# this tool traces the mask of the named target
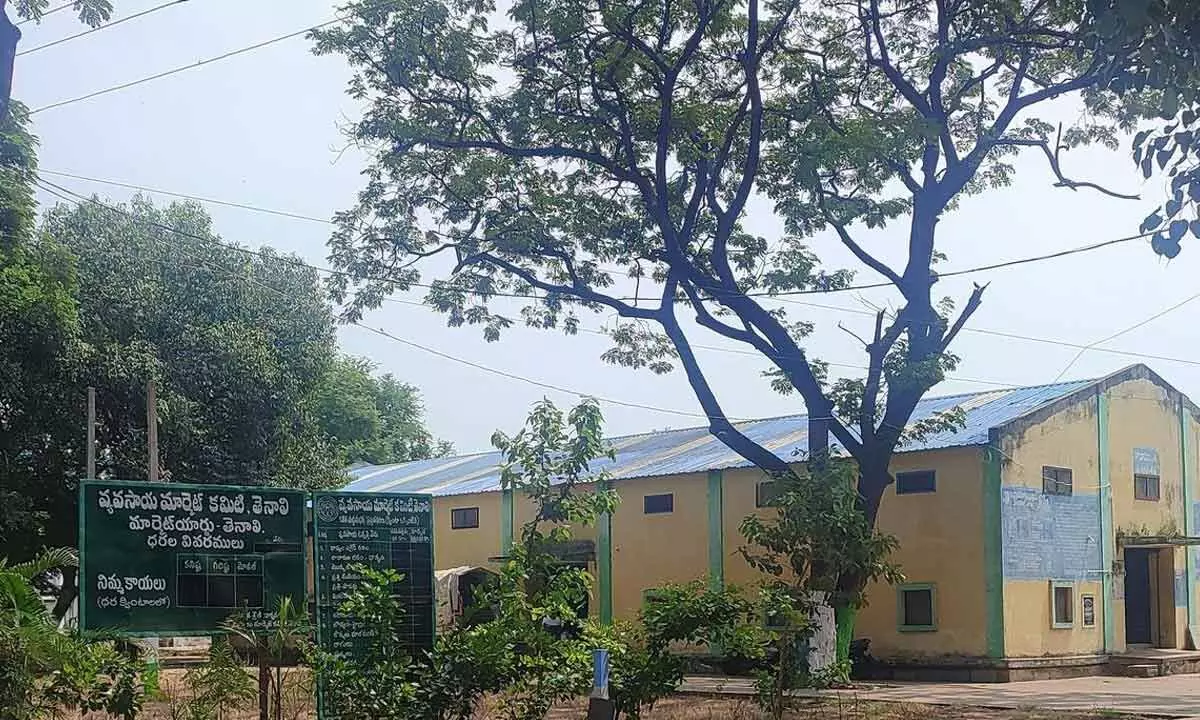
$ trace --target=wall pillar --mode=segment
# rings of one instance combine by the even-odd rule
[[[1112,510],[1112,488],[1110,474],[1109,439],[1109,405],[1107,396],[1103,390],[1097,390],[1097,405],[1096,409],[1097,425],[1098,499],[1100,506],[1100,530],[1101,538],[1099,543],[1103,602],[1103,639],[1105,652],[1113,652],[1116,646],[1115,635],[1115,595],[1113,571],[1116,552]]]
[[[707,500],[707,523],[709,574],[709,584],[711,589],[721,591],[724,587],[724,565],[725,553],[724,549],[723,502],[723,473],[719,470],[708,471]]]
[[[1194,537],[1198,530],[1195,523],[1194,496],[1192,491],[1194,480],[1195,465],[1192,459],[1192,453],[1188,412],[1185,399],[1181,394],[1179,409],[1181,479],[1183,486],[1183,530],[1185,536]],[[1197,612],[1198,600],[1195,589],[1195,555],[1192,547],[1184,547],[1185,590],[1187,626],[1197,623]]]
[[[599,613],[599,618],[602,625],[611,625],[613,618],[612,545],[612,520],[611,513],[602,513],[597,520],[597,542],[596,555]],[[606,479],[600,483],[600,490],[608,490],[610,486]]]
[[[986,635],[988,657],[1001,658],[1005,655],[1003,552],[1001,510],[1002,474],[1000,448],[991,446],[998,443],[998,438],[993,436],[990,444],[983,452],[983,513],[984,535],[983,544],[985,579]]]
[[[514,513],[513,491],[509,489],[504,489],[501,494],[500,521],[500,556],[506,556],[510,553],[513,543]]]

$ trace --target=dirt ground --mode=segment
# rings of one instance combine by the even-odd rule
[[[1029,709],[1005,710],[963,706],[942,706],[908,703],[865,701],[843,697],[831,697],[817,700],[798,700],[794,709],[785,716],[791,720],[1145,720],[1134,715],[1119,715],[1110,711],[1075,712]],[[749,699],[715,698],[692,695],[681,695],[663,700],[646,716],[644,720],[761,720],[764,716]],[[160,682],[166,698],[148,703],[139,718],[143,720],[169,720],[180,715],[181,708],[187,701],[182,670],[166,670]],[[284,715],[286,720],[310,720],[316,717],[304,677],[296,677],[290,684]],[[555,708],[547,720],[583,720],[586,716],[586,702]],[[238,713],[228,716],[226,720],[257,720],[256,708],[244,708]],[[476,720],[499,720],[494,714],[485,709],[477,715]],[[101,720],[93,715],[87,720]]]

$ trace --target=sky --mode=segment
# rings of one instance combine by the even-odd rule
[[[315,57],[303,36],[128,88],[33,114],[33,130],[40,139],[39,162],[46,179],[78,192],[124,202],[136,191],[50,173],[67,173],[325,218],[353,205],[367,157],[347,145],[345,129],[362,111],[344,92],[350,69],[340,57]],[[1192,398],[1200,400],[1200,355],[1196,354],[1200,300],[1184,303],[1200,292],[1200,244],[1190,244],[1169,264],[1139,240],[1064,258],[942,280],[937,291],[965,303],[974,282],[988,283],[983,304],[951,349],[963,359],[956,373],[930,394],[960,393],[1101,376],[1142,361]],[[342,347],[421,389],[430,430],[463,452],[488,449],[493,430],[518,430],[533,403],[546,397],[566,407],[585,395],[601,397],[608,435],[704,425],[703,414],[681,370],[664,376],[606,365],[599,357],[609,345],[600,335],[512,328],[497,343],[484,342],[480,328],[451,328],[431,309],[407,303],[386,303],[363,322],[442,354],[415,348],[349,325],[338,331]],[[34,109],[216,56],[331,20],[336,4],[318,0],[189,0],[130,21],[17,59],[13,95]],[[1073,151],[1063,158],[1067,175],[1143,195],[1142,201],[1121,201],[1092,192],[1056,189],[1046,163],[1033,153],[1019,157],[1013,185],[972,197],[940,222],[939,240],[946,271],[1042,254],[1136,234],[1141,220],[1164,194],[1161,179],[1143,182],[1124,147],[1117,153],[1099,147]],[[694,342],[714,347],[696,350],[729,417],[745,419],[804,412],[798,397],[775,394],[761,376],[765,360],[736,351],[739,347],[691,325]],[[866,361],[860,344],[845,328],[865,337],[871,329],[870,307],[895,305],[896,295],[883,290],[800,298],[823,306],[787,304],[791,318],[814,321],[818,329],[806,344],[812,357],[857,367]],[[208,204],[216,230],[224,240],[293,252],[314,264],[325,265],[330,225]],[[20,52],[83,30],[67,11],[24,26]],[[904,224],[865,234],[868,250],[890,260],[903,257]],[[857,267],[832,232],[810,240],[827,267]],[[746,225],[770,239],[782,228],[768,202],[756,200]],[[1087,346],[1144,321],[1143,325],[1082,354],[1064,345],[999,337],[993,331]],[[164,0],[115,0],[115,20],[161,5]],[[1072,100],[1038,111],[1041,118],[1071,120],[1080,110]],[[446,355],[568,390],[552,390],[461,364]],[[584,315],[583,326],[594,330],[612,318]],[[861,268],[856,281],[873,282],[880,278]],[[833,375],[860,374],[851,367],[834,366]],[[1149,360],[1119,353],[1151,354],[1166,358]],[[397,299],[420,301],[418,290]]]

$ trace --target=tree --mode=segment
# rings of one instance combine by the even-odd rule
[[[36,171],[35,140],[27,131],[28,112],[20,102],[13,102],[0,121],[0,506],[0,553],[15,561],[29,559],[44,545],[69,545],[53,535],[53,527],[75,523],[51,523],[49,514],[69,500],[60,484],[51,480],[68,474],[67,468],[82,462],[83,436],[79,422],[83,412],[82,396],[69,393],[73,364],[79,353],[79,326],[74,265],[68,252],[54,241],[36,232],[33,186]]]
[[[1197,213],[1197,203],[1200,199],[1200,156],[1197,151],[1200,123],[1200,5],[1185,0],[1094,0],[1094,12],[1098,18],[1094,31],[1101,47],[1138,45],[1133,61],[1113,76],[1110,88],[1121,95],[1152,91],[1152,104],[1147,108],[1160,119],[1159,123],[1136,134],[1132,142],[1133,160],[1146,180],[1158,172],[1170,178],[1167,199],[1145,218],[1139,231],[1153,234],[1150,245],[1156,254],[1172,260],[1181,250],[1181,244],[1188,234],[1200,239],[1200,217]]]
[[[812,636],[814,612],[823,604],[843,610],[838,623],[838,664],[824,673],[829,680],[839,682],[849,681],[848,657],[854,613],[867,601],[862,583],[847,587],[837,580],[849,576],[892,583],[903,578],[898,569],[887,560],[897,545],[896,538],[877,532],[859,511],[852,469],[843,461],[835,461],[814,474],[804,470],[776,475],[771,481],[769,506],[776,511],[767,516],[751,515],[744,519],[739,530],[748,543],[738,549],[749,565],[762,573],[763,606],[768,608],[769,627],[775,628],[777,655],[773,671],[762,685],[764,703],[775,718],[780,718],[789,692],[799,679],[799,658],[794,655],[797,643]]]
[[[828,433],[857,462],[859,509],[872,526],[888,483],[890,456],[903,441],[957,422],[952,415],[909,424],[918,400],[958,361],[948,348],[983,300],[979,285],[959,310],[936,296],[939,219],[963,197],[1012,181],[1012,156],[1025,149],[1044,156],[1057,186],[1126,196],[1066,173],[1062,152],[1091,142],[1112,146],[1138,115],[1137,95],[1118,103],[1109,86],[1116,72],[1133,64],[1140,39],[1100,44],[1088,3],[939,0],[849,0],[821,3],[708,0],[516,0],[499,23],[488,1],[419,0],[396,7],[363,0],[347,7],[347,23],[315,32],[317,53],[342,52],[356,70],[348,92],[369,105],[353,134],[375,154],[356,208],[340,214],[330,256],[353,279],[336,278],[334,288],[351,317],[420,279],[415,263],[441,255],[454,261],[449,272],[435,280],[426,300],[454,325],[477,324],[491,340],[515,322],[575,332],[579,310],[610,311],[630,321],[613,331],[609,361],[663,373],[680,363],[708,418],[711,432],[743,457],[768,472],[786,472],[790,465],[731,424],[700,363],[678,313],[693,313],[699,326],[762,353],[777,389],[800,394],[809,414],[810,462],[819,469],[828,454]],[[869,369],[864,377],[828,381],[826,367],[803,348],[812,323],[791,319],[770,300],[780,293],[847,287],[852,272],[823,270],[803,239],[830,230],[861,265],[895,289],[901,299],[895,314],[879,313],[864,343]],[[902,222],[908,239],[902,268],[869,252],[860,229]],[[787,228],[780,238],[758,237],[744,226],[748,201],[757,194],[772,199]],[[1081,98],[1088,110],[1070,127],[1056,127],[1031,115],[1039,105],[1067,95]],[[492,301],[507,294],[528,298],[518,319],[495,310]],[[844,588],[860,587],[866,578],[849,573],[840,580]]]
[[[376,365],[366,359],[341,356],[334,361],[315,393],[316,412],[323,433],[341,447],[347,463],[389,464],[446,455],[453,449],[450,443],[434,439],[422,422],[423,407],[418,389],[397,379],[390,374],[376,375]]]
[[[146,475],[145,381],[158,380],[162,475],[178,482],[293,485],[334,481],[342,471],[336,456],[306,470],[309,477],[281,476],[292,438],[319,440],[319,432],[307,402],[310,391],[322,381],[336,353],[331,312],[314,272],[280,256],[245,254],[218,243],[206,213],[196,205],[175,203],[161,209],[138,197],[126,209],[87,202],[74,207],[60,204],[45,215],[42,231],[67,247],[76,258],[81,334],[85,345],[80,376],[98,388],[98,472],[112,478],[135,479]]]

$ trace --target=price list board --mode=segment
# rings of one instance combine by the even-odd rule
[[[348,657],[359,656],[370,636],[370,630],[339,609],[363,579],[355,566],[365,566],[376,570],[393,569],[404,577],[391,590],[404,609],[403,644],[411,650],[431,649],[434,641],[434,581],[432,497],[427,495],[329,492],[318,492],[313,494],[318,640],[326,650]]]
[[[280,599],[289,596],[297,607],[303,607],[305,592],[305,492],[273,488],[169,483],[85,481],[80,490],[80,627],[84,630],[108,630],[130,635],[201,635],[219,632],[222,624],[238,613],[251,628],[270,629]]]

